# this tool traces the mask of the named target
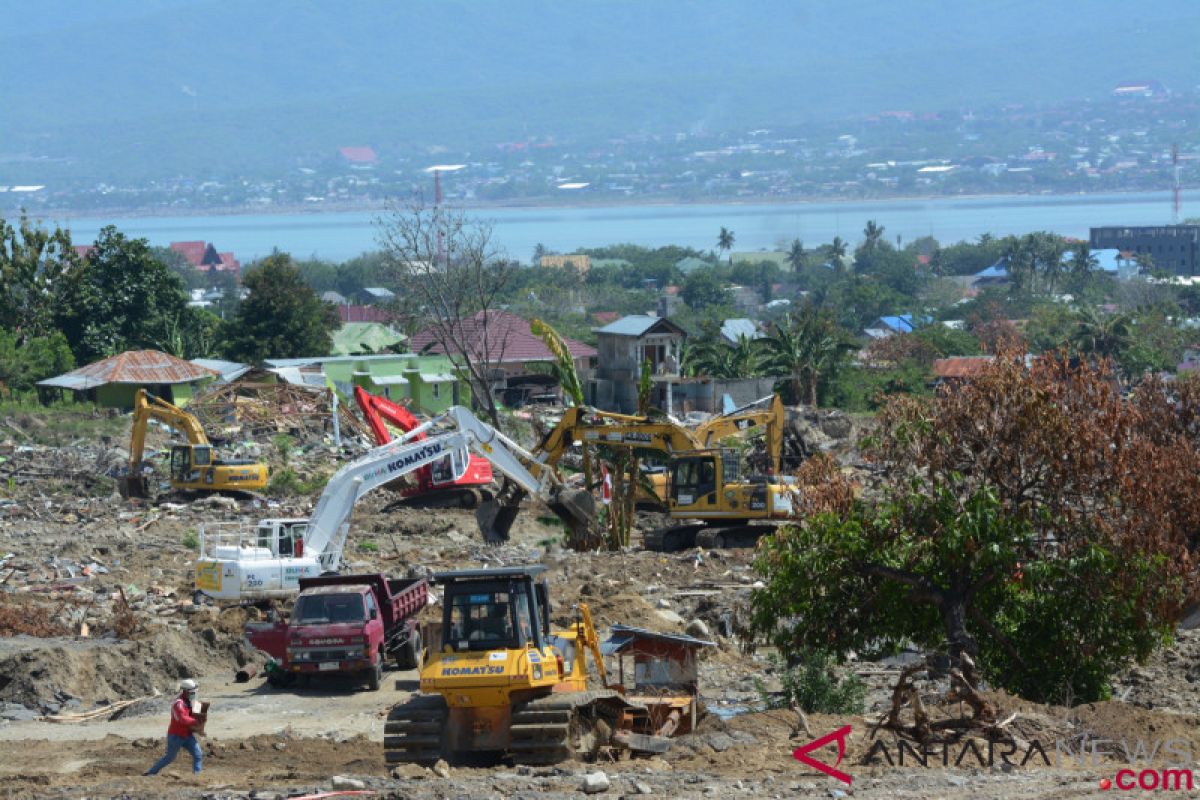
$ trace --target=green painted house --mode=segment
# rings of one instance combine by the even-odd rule
[[[351,401],[354,386],[361,386],[368,391],[398,402],[408,400],[414,409],[428,415],[438,414],[457,404],[469,404],[470,394],[467,382],[456,375],[449,359],[439,355],[420,355],[410,353],[361,356],[334,356],[288,359],[269,359],[265,362],[268,368],[285,379],[295,382],[321,382],[338,390],[344,401]]]
[[[103,407],[131,410],[136,391],[143,388],[152,394],[176,405],[184,406],[205,385],[219,379],[218,371],[159,351],[141,350],[121,353],[61,375],[38,382],[39,394],[46,395],[71,391],[78,400],[89,400]]]

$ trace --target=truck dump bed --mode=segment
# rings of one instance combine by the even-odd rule
[[[371,587],[379,604],[385,629],[390,631],[410,617],[414,616],[425,607],[428,597],[428,586],[425,579],[389,578],[381,573],[353,575],[333,575],[299,579],[299,586],[301,593],[311,587],[321,587],[343,585],[367,585]]]

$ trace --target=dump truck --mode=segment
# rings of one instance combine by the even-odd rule
[[[422,508],[451,507],[475,508],[492,497],[489,489],[493,481],[493,473],[489,461],[477,455],[470,455],[466,472],[459,478],[437,463],[423,467],[414,473],[415,484],[401,485],[397,490],[406,506]],[[371,394],[359,386],[354,386],[355,399],[378,445],[388,444],[394,438],[386,425],[394,425],[403,433],[408,433],[420,426],[421,422],[410,410],[386,398]],[[415,440],[420,441],[425,436],[419,435]]]
[[[171,449],[169,480],[172,490],[209,492],[226,491],[254,491],[267,487],[268,469],[264,464],[246,460],[219,460],[196,416],[140,388],[135,395],[131,431],[130,454],[127,473],[118,480],[118,489],[124,497],[146,497],[150,493],[143,474],[143,462],[146,434],[149,421],[154,419],[184,434],[189,443],[173,445]]]
[[[574,612],[575,621],[565,630],[551,630],[549,586],[541,564],[437,573],[432,582],[443,588],[441,634],[426,648],[420,668],[420,695],[390,709],[384,732],[385,759],[390,763],[432,763],[442,758],[453,761],[484,756],[505,758],[519,764],[547,764],[575,758],[592,758],[605,748],[661,753],[668,744],[665,732],[678,731],[679,716],[673,708],[661,707],[661,720],[655,717],[655,707],[624,697],[624,686],[610,683],[588,606],[581,603]]]
[[[398,579],[375,573],[304,578],[299,581],[300,591],[288,621],[247,624],[245,634],[251,645],[271,656],[279,667],[275,683],[281,683],[296,679],[307,681],[316,676],[347,674],[359,676],[371,690],[379,689],[385,658],[392,657],[401,668],[415,668],[418,664],[422,641],[415,618],[428,602],[428,584],[423,578]]]

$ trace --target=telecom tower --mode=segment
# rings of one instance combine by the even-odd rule
[[[1180,176],[1179,149],[1177,144],[1173,144],[1172,149],[1173,179],[1173,204],[1172,223],[1176,225],[1180,224],[1181,220],[1181,195]]]

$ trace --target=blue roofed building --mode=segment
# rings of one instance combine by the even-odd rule
[[[671,385],[680,381],[681,348],[687,333],[679,326],[664,317],[645,315],[629,315],[595,330],[598,354],[594,375],[587,383],[590,404],[604,409],[627,413],[637,412],[639,383],[642,363],[650,362],[654,385],[651,404],[665,408],[671,405]]]
[[[864,334],[872,339],[886,338],[896,334],[909,333],[931,322],[931,318],[924,316],[915,317],[911,314],[890,316],[883,316],[864,330]]]

